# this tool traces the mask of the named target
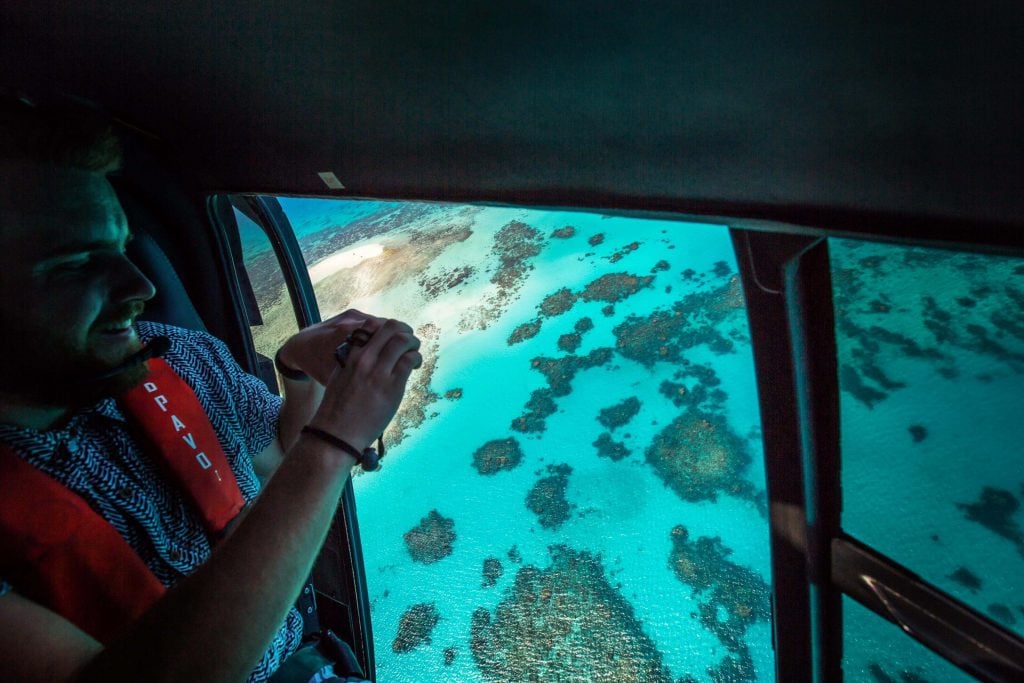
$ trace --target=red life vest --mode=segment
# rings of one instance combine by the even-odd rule
[[[108,642],[117,632],[141,616],[166,590],[122,536],[83,500],[64,485],[22,460],[9,445],[0,444],[0,576],[14,585],[20,593],[59,614],[101,642]],[[191,388],[159,357],[148,361],[150,373],[144,382],[118,398],[123,411],[145,432],[154,453],[202,517],[207,533],[215,540],[246,504],[207,416]]]

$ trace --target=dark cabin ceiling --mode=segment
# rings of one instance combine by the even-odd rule
[[[822,207],[1007,223],[1015,229],[1024,217],[1024,10],[1022,2],[606,2],[283,2],[56,2],[6,2],[0,13],[0,85],[66,91],[97,101],[127,121],[161,138],[208,189],[330,195],[316,172],[332,170],[354,195],[486,199],[597,197],[597,203],[690,205]]]

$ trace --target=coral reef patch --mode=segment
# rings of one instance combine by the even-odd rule
[[[598,233],[593,235],[588,239],[588,243],[592,246],[598,246],[604,242],[604,233]]]
[[[987,486],[982,489],[978,502],[972,503],[957,503],[957,508],[964,512],[964,516],[970,521],[977,523],[1014,544],[1023,557],[1024,555],[1024,531],[1014,517],[1020,507],[1020,502],[1014,494],[1007,490]]]
[[[553,317],[563,314],[567,311],[575,304],[577,297],[570,289],[564,287],[545,297],[541,302],[538,307],[542,316]]]
[[[601,409],[597,418],[598,422],[605,427],[612,431],[626,424],[636,416],[640,409],[641,405],[639,400],[636,396],[632,396],[615,405]]]
[[[515,328],[510,335],[507,341],[507,345],[511,346],[535,337],[540,331],[542,322],[539,318],[538,319],[522,324]]]
[[[911,425],[908,429],[914,443],[919,443],[925,440],[928,434],[927,429],[921,425]]]
[[[987,606],[988,613],[1004,624],[1011,625],[1016,624],[1016,619],[1008,606],[1000,603],[994,603]]]
[[[1017,262],[1010,258],[840,241],[832,248],[834,293],[841,390],[870,408],[906,386],[898,360],[912,358],[927,364],[940,378],[957,378],[965,352],[986,356],[1012,373],[1024,373],[1024,290],[1016,285],[1012,272]]]
[[[603,432],[592,444],[597,450],[598,456],[616,461],[621,460],[629,456],[631,452],[629,448],[623,443],[614,440],[609,432]]]
[[[456,539],[453,519],[444,517],[436,510],[431,510],[426,517],[422,518],[417,526],[405,533],[403,537],[408,551],[413,560],[425,564],[431,564],[439,561],[452,554],[453,550],[453,544]]]
[[[714,353],[725,354],[734,352],[734,343],[724,332],[727,328],[745,325],[742,314],[744,304],[738,279],[734,277],[719,287],[686,295],[669,309],[659,309],[645,317],[631,315],[612,330],[617,339],[616,350],[624,356],[649,367],[659,362],[680,363],[684,350],[706,343]]]
[[[392,650],[396,653],[406,653],[411,651],[419,645],[430,644],[431,640],[431,635],[440,618],[438,611],[434,603],[420,603],[412,606],[404,612],[400,619],[397,632],[392,644]]]
[[[514,583],[492,614],[485,608],[475,609],[471,622],[471,653],[485,681],[489,683],[526,683],[532,681],[558,681],[564,683],[620,683],[624,681],[642,681],[646,683],[673,683],[661,654],[646,634],[632,607],[609,583],[599,557],[563,546],[553,546],[550,550],[552,561],[548,568],[524,567],[517,572]]]
[[[669,270],[671,266],[666,260],[659,260],[652,268],[650,272],[653,273],[661,272]]]
[[[559,350],[569,353],[574,353],[579,347],[582,341],[581,336],[579,333],[574,332],[561,335],[558,340],[557,343]]]
[[[503,439],[492,440],[479,447],[473,454],[473,465],[481,475],[491,475],[503,470],[507,471],[513,469],[519,465],[523,457],[523,453],[519,443],[513,436]]]
[[[625,256],[639,248],[640,244],[639,242],[634,241],[615,252],[608,257],[609,262],[615,263],[622,259]]]
[[[603,275],[586,285],[579,296],[585,301],[602,301],[608,303],[615,303],[620,302],[633,295],[643,288],[650,286],[653,276],[638,276],[622,272]]]
[[[484,560],[482,574],[483,575],[482,586],[486,588],[495,586],[498,580],[503,575],[503,568],[501,562],[498,558],[491,557]]]
[[[667,427],[657,434],[645,452],[645,458],[662,481],[682,499],[690,502],[715,501],[720,493],[750,500],[761,505],[760,498],[743,474],[752,460],[746,445],[722,417],[690,409],[677,416]]]
[[[469,265],[456,268],[446,269],[435,275],[421,278],[419,283],[427,295],[432,299],[462,284],[475,273],[475,269]]]
[[[511,425],[511,429],[524,433],[537,433],[544,432],[546,428],[546,418],[555,413],[557,409],[557,405],[554,399],[554,392],[549,388],[542,388],[532,392],[530,397],[525,405],[525,410],[524,414],[514,419]]]
[[[525,501],[526,507],[538,516],[538,521],[544,529],[556,530],[569,519],[572,510],[576,506],[567,500],[566,493],[569,477],[573,470],[569,464],[547,465],[548,476],[540,478],[528,493]]]
[[[504,312],[517,297],[519,292],[533,268],[532,261],[541,251],[545,242],[544,238],[538,230],[520,221],[512,221],[501,228],[495,235],[495,240],[489,256],[498,263],[489,282],[497,286],[494,293],[486,296],[482,303],[467,310],[459,324],[459,330],[485,329]]]
[[[728,559],[732,551],[724,546],[718,537],[701,537],[691,542],[688,531],[683,525],[677,525],[670,532],[672,547],[668,563],[678,580],[687,585],[700,600],[698,610],[701,625],[716,636],[730,653],[719,664],[708,671],[709,676],[715,681],[755,681],[756,674],[745,636],[747,631],[753,624],[770,620],[771,615],[769,586],[757,573]]]
[[[576,231],[575,227],[571,226],[567,226],[554,230],[551,235],[552,238],[565,239],[571,238],[575,235]]]
[[[965,566],[961,566],[948,577],[952,580],[975,593],[979,591],[982,587],[982,579],[972,572]]]
[[[525,406],[525,412],[513,420],[511,426],[513,430],[526,433],[531,432],[543,432],[546,428],[546,418],[557,411],[556,397],[566,396],[571,393],[571,381],[579,371],[606,364],[611,360],[613,352],[608,348],[597,348],[585,356],[568,355],[560,358],[535,357],[531,362],[532,367],[544,374],[549,386],[532,392]]]
[[[536,357],[531,362],[531,366],[544,375],[554,396],[565,396],[571,393],[571,383],[576,374],[580,371],[604,365],[612,359],[613,351],[609,348],[598,348],[593,350],[585,356],[578,356],[572,355],[556,358]]]

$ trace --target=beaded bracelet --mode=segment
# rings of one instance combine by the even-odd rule
[[[383,452],[383,445],[382,438],[378,436],[378,445],[380,449],[380,453],[372,447],[368,447],[361,452],[349,443],[321,429],[308,425],[301,429],[301,434],[308,434],[351,455],[361,467],[365,471],[369,472],[378,470]]]

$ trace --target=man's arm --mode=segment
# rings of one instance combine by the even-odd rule
[[[0,597],[0,671],[24,670],[24,680],[91,681],[243,681],[268,645],[299,592],[325,536],[354,461],[349,455],[316,439],[307,437],[297,439],[245,519],[215,550],[208,562],[173,588],[126,633],[99,651],[89,638],[51,612],[16,595]],[[408,326],[390,320],[379,328],[366,346],[353,351],[346,369],[334,368],[312,423],[361,449],[369,445],[394,415],[412,369],[420,364],[419,343]],[[23,653],[59,652],[59,665],[54,672],[47,657],[25,664]],[[363,325],[372,330],[376,322],[368,321]]]

